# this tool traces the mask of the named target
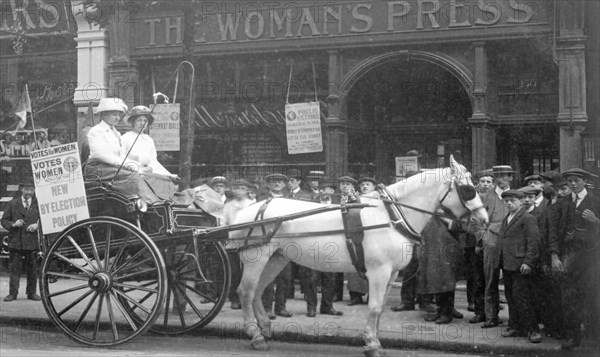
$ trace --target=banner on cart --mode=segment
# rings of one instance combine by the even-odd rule
[[[157,151],[180,151],[180,103],[173,103],[171,104],[157,104],[154,109],[153,113],[157,115],[156,119],[150,127],[149,134],[154,141],[155,145]],[[155,106],[151,105],[151,109]]]
[[[36,195],[38,203],[42,228],[44,234],[56,233],[60,232],[70,225],[78,221],[89,218],[89,213],[86,196],[83,176],[78,146],[75,142],[34,151],[30,153]]]
[[[318,102],[305,102],[307,103],[286,104],[285,108],[286,122],[286,128],[288,151],[289,154],[297,154],[317,152],[323,151],[323,147],[320,117],[320,107]]]

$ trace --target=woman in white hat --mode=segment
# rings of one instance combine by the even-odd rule
[[[141,105],[132,108],[127,114],[123,120],[127,122],[132,126],[132,130],[126,133],[121,137],[124,151],[128,155],[128,159],[135,161],[140,165],[139,171],[145,173],[152,173],[167,176],[174,179],[178,176],[170,173],[163,165],[158,162],[156,148],[153,139],[145,133],[149,127],[157,117],[148,107]]]

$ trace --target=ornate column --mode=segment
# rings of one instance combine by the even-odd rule
[[[329,50],[329,94],[327,98],[328,114],[325,124],[325,146],[326,174],[334,177],[343,175],[347,171],[348,163],[348,139],[347,124],[345,118],[340,118],[339,86],[341,79],[341,54],[336,50]]]
[[[487,72],[487,55],[484,42],[473,42],[474,50],[474,79],[472,97],[473,114],[468,120],[471,125],[472,133],[472,172],[476,172],[491,167],[495,162],[496,153],[495,130],[491,125],[489,116],[487,110],[487,87],[488,83]]]
[[[559,70],[559,111],[557,121],[560,127],[560,171],[575,167],[582,167],[582,145],[581,134],[588,119],[586,107],[586,92],[585,43],[587,38],[584,34],[584,2],[576,1],[560,1],[559,5],[560,27],[556,51]]]

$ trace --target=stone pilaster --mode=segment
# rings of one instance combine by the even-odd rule
[[[491,167],[495,162],[496,151],[495,130],[490,124],[490,118],[487,107],[488,63],[486,50],[484,41],[473,43],[474,51],[474,79],[472,97],[473,114],[469,120],[471,124],[472,136],[472,172],[476,172]]]
[[[340,118],[339,87],[341,76],[341,54],[337,50],[328,51],[329,55],[329,94],[327,98],[328,112],[328,116],[325,123],[325,146],[326,174],[334,177],[342,175],[347,171],[348,165],[348,135],[347,124],[345,118]]]

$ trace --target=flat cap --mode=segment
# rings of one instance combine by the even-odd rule
[[[344,175],[346,176],[342,176],[337,179],[339,183],[340,182],[349,182],[355,185],[357,184],[357,181],[349,175]]]
[[[589,172],[579,168],[572,168],[562,173],[562,176],[566,178],[569,176],[575,176],[583,178],[583,179],[588,180],[593,177],[597,177],[597,176]]]
[[[214,176],[210,181],[210,185],[212,185],[218,183],[222,183],[226,185],[229,185],[229,183],[225,176]]]
[[[533,181],[538,180],[536,181],[541,181],[542,179],[540,175],[532,175],[525,177],[524,182],[525,185],[527,185],[529,181]]]
[[[231,186],[244,186],[250,188],[254,188],[254,185],[248,181],[244,179],[240,179],[233,181],[231,184]]]
[[[280,173],[275,173],[266,176],[265,179],[266,182],[269,182],[277,180],[288,181],[288,177],[287,176]]]
[[[494,175],[501,174],[512,174],[515,172],[514,171],[510,165],[496,165],[498,166],[493,166],[492,171]]]
[[[525,186],[520,188],[517,190],[521,192],[524,194],[533,194],[538,195],[541,191],[542,193],[542,188],[537,186]]]
[[[482,170],[476,173],[476,177],[480,178],[483,177],[488,176],[493,177],[493,169],[484,169],[486,170]]]
[[[552,182],[553,181],[555,177],[562,177],[562,176],[559,172],[555,171],[547,171],[538,175],[543,179],[543,180]]]
[[[501,195],[502,198],[509,198],[511,197],[521,199],[524,197],[524,193],[521,191],[513,189],[509,189],[511,190],[504,191]]]
[[[372,182],[375,186],[377,183],[377,182],[374,177],[362,176],[364,177],[360,177],[357,182],[360,184],[363,182]]]

